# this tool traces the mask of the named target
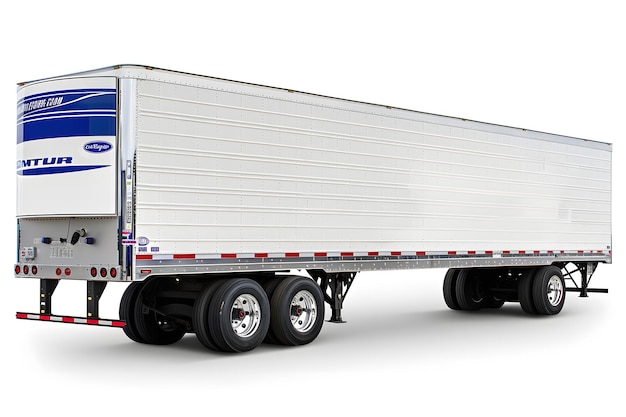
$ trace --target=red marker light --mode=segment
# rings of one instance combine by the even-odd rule
[[[113,278],[116,278],[117,274],[117,270],[115,268],[111,268],[110,272],[110,276]]]
[[[69,268],[65,268],[64,273],[66,276],[70,276],[71,274],[71,269]]]
[[[62,272],[61,268],[56,268],[55,272],[57,276],[59,276],[63,273]]]
[[[98,272],[97,269],[98,268],[92,267],[90,271],[90,273],[92,277],[96,277]]]
[[[38,271],[38,270],[37,266],[32,266],[31,271],[33,275],[36,275]]]
[[[18,265],[16,265],[15,268],[15,273],[16,275],[21,273],[21,267]]]
[[[26,264],[23,268],[24,274],[28,274],[29,272],[29,266],[27,265]]]
[[[103,267],[103,268],[100,269],[100,274],[102,278],[103,276],[103,278],[107,276],[107,269]]]

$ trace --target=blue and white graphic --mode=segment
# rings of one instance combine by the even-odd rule
[[[17,143],[52,139],[56,138],[116,136],[116,89],[102,88],[52,91],[27,96],[18,101],[17,114]],[[92,170],[110,166],[105,164],[78,164],[71,156],[41,154],[34,157],[17,161],[17,174],[26,176],[58,174]],[[102,141],[93,141],[84,145],[83,150],[93,153],[101,153],[113,149],[112,143]]]
[[[54,91],[28,96],[18,102],[17,113],[17,143],[35,140],[63,137],[88,136],[116,136],[116,89],[78,89],[76,90],[68,90]]]
[[[117,113],[118,109],[117,82],[114,77],[86,77],[60,79],[28,84],[18,90],[17,119],[16,169],[18,188],[17,215],[73,215],[77,214],[108,215],[115,214],[117,207],[115,195],[117,183]]]

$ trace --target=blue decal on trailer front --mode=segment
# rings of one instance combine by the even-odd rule
[[[65,173],[85,171],[108,167],[109,165],[71,165],[67,166],[54,166],[48,167],[34,168],[19,170],[17,172],[18,175],[28,176],[41,175],[45,175]]]
[[[116,132],[116,118],[117,98],[115,89],[84,89],[82,90],[63,90],[28,96],[18,102],[17,137],[17,143],[48,138],[86,136],[114,136]]]

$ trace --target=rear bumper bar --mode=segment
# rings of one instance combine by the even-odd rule
[[[17,312],[15,317],[18,319],[34,320],[64,323],[91,325],[109,327],[117,327],[122,328],[127,324],[121,320],[115,320],[101,319],[66,316],[62,316],[38,314]]]

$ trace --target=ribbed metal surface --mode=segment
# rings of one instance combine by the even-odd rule
[[[610,146],[605,151],[582,140],[540,140],[519,130],[474,123],[458,127],[458,120],[394,109],[210,79],[193,79],[194,85],[183,85],[178,82],[142,80],[138,81],[137,116],[137,235],[149,238],[146,250],[159,253],[237,253],[315,251],[380,251],[583,250],[610,249]]]

